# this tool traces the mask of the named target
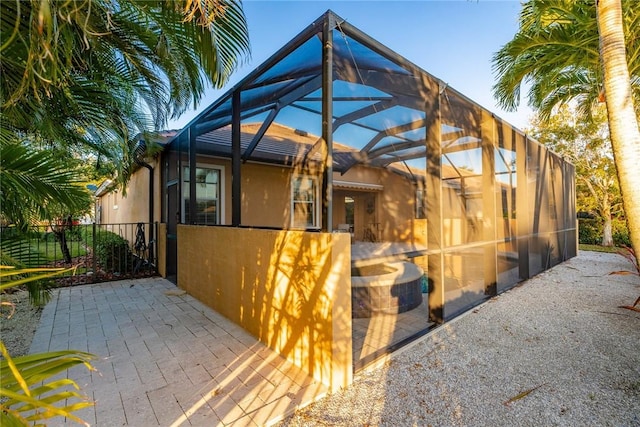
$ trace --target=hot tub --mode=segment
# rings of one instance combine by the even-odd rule
[[[422,280],[424,272],[419,266],[409,262],[393,262],[353,268],[351,281],[352,289],[352,318],[367,318],[377,313],[394,314],[402,313],[418,307],[422,302]]]

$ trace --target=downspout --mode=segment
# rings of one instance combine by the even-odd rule
[[[149,262],[154,263],[153,245],[151,242],[154,236],[154,192],[154,170],[152,166],[144,161],[144,157],[147,149],[145,141],[141,139],[136,142],[134,149],[133,161],[138,165],[147,168],[149,171],[149,238],[148,246],[149,250]]]

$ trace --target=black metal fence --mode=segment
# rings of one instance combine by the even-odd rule
[[[157,223],[83,224],[64,222],[59,224],[32,227],[26,232],[20,231],[12,227],[1,227],[0,232],[0,243],[3,263],[15,263],[24,268],[43,267],[75,267],[55,279],[59,284],[66,285],[98,282],[150,276],[157,274]]]

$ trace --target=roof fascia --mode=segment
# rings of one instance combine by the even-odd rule
[[[111,179],[105,179],[98,187],[95,191],[94,194],[96,197],[100,197],[112,191],[116,187]]]

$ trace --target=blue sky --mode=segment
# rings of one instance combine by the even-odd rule
[[[491,92],[494,81],[491,65],[492,55],[511,39],[518,29],[518,17],[521,7],[520,2],[515,0],[492,1],[487,0],[345,1],[297,1],[244,0],[243,5],[248,24],[252,53],[247,63],[237,70],[226,87],[221,90],[209,89],[196,109],[185,113],[179,119],[169,122],[169,128],[181,128],[200,112],[325,12],[330,9],[353,25],[414,63],[521,130],[527,126],[531,111],[524,101],[517,112],[507,112],[497,107]]]

